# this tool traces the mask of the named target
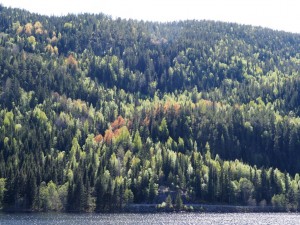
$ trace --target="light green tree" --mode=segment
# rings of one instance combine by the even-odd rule
[[[5,180],[7,179],[3,178],[0,178],[0,210],[2,207],[2,202],[4,195],[5,189],[6,191],[5,186]]]
[[[135,133],[133,142],[134,152],[138,153],[142,153],[143,147],[142,140],[140,136],[138,129]]]

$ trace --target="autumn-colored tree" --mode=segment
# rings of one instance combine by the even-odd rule
[[[33,27],[32,23],[27,23],[24,28],[25,33],[29,36],[32,34]]]
[[[110,129],[109,129],[105,131],[104,140],[106,143],[110,144],[112,141],[114,137],[114,134],[112,130]]]
[[[74,70],[76,70],[78,65],[78,63],[74,56],[72,55],[74,54],[70,54],[66,59],[65,62],[67,66],[68,66]]]
[[[114,131],[116,129],[122,128],[121,127],[126,125],[126,121],[125,120],[122,116],[118,116],[118,117],[111,125],[112,130]]]
[[[43,28],[43,24],[42,26],[41,22],[38,21],[36,22],[35,23],[33,26],[35,30],[35,34],[43,34],[44,33]]]
[[[101,143],[103,140],[103,136],[101,134],[97,134],[99,135],[96,135],[94,139],[97,143]]]

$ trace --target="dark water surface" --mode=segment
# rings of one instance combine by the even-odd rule
[[[217,224],[221,225],[226,224],[235,224],[260,225],[271,224],[269,225],[278,224],[283,225],[298,224],[300,225],[300,214],[292,213],[217,213],[177,213],[179,214],[172,213],[168,214],[164,213],[158,214],[133,214],[129,213],[123,214],[75,214],[53,213],[33,213],[29,214],[0,214],[0,225],[21,225],[25,224],[36,225],[76,225],[117,224],[148,224],[146,225],[155,224]]]

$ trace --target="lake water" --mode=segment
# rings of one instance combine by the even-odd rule
[[[166,214],[168,213],[156,214],[132,214],[128,213],[124,214],[74,214],[52,213],[34,213],[30,214],[0,214],[0,225],[21,225],[25,224],[36,225],[77,225],[126,224],[144,224],[148,225],[155,224],[206,224],[230,225],[234,224],[261,225],[271,225],[278,224],[283,225],[296,224],[300,224],[300,214],[290,213],[229,213],[225,214],[219,213],[180,213],[176,214],[174,213]]]

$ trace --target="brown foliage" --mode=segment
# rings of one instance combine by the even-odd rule
[[[164,106],[164,113],[168,112],[169,110],[173,108],[175,110],[176,114],[178,114],[181,106],[180,105],[179,103],[175,102],[176,103],[171,103],[168,101],[167,101]]]
[[[19,26],[17,29],[16,33],[19,34],[23,32],[23,26]]]
[[[117,129],[121,128],[121,127],[126,125],[126,122],[122,116],[118,116],[118,117],[111,125],[111,127],[113,131]]]
[[[165,114],[169,109],[170,107],[170,103],[171,102],[167,101],[164,106],[164,110]]]
[[[49,44],[48,44],[45,49],[46,51],[52,54],[53,52],[54,54],[54,50],[53,47]]]
[[[25,32],[29,37],[32,33],[33,25],[30,23],[28,23],[26,24],[24,30],[25,28]]]
[[[39,28],[35,30],[35,33],[38,34],[43,34],[43,30],[40,28]]]
[[[103,141],[103,136],[100,134],[99,134],[93,139],[98,143],[99,143]]]
[[[118,129],[114,130],[113,134],[114,132],[114,137],[118,137],[121,133],[121,129]]]
[[[150,120],[148,116],[147,115],[143,121],[143,125],[148,126],[149,126],[150,122]]]
[[[37,29],[42,28],[43,27],[41,23],[38,21],[36,23],[35,21],[34,28]]]
[[[109,129],[105,131],[104,140],[106,143],[111,143],[112,139],[114,138],[114,134],[112,130],[110,129]]]
[[[71,53],[65,61],[67,65],[72,67],[77,68],[78,62],[77,61]]]

